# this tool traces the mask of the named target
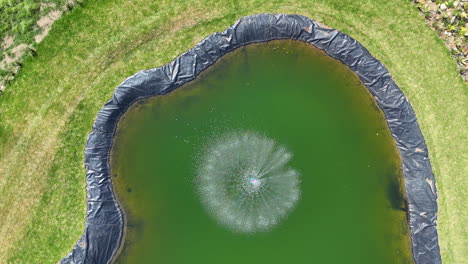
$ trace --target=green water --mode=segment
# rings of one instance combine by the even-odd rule
[[[400,159],[382,114],[371,96],[355,75],[339,62],[305,43],[292,41],[274,41],[241,48],[223,57],[195,80],[167,95],[152,98],[136,103],[120,121],[112,153],[111,165],[115,190],[127,217],[125,242],[117,263],[302,263],[367,263],[378,264],[412,263],[404,202]],[[240,133],[250,131],[266,136],[284,146],[294,155],[288,164],[300,173],[300,198],[290,214],[270,231],[245,234],[232,231],[219,223],[208,213],[196,191],[195,177],[202,150],[213,144],[213,140],[227,133]]]

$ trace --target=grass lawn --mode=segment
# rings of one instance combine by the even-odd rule
[[[0,0],[0,93],[8,82],[14,78],[21,66],[25,57],[34,55],[37,43],[41,41],[50,29],[50,25],[64,13],[70,11],[76,5],[86,0]]]
[[[97,112],[110,97],[115,87],[127,77],[140,70],[156,67],[165,64],[211,33],[223,30],[237,19],[246,15],[265,12],[302,14],[345,32],[358,40],[386,65],[396,82],[405,93],[415,109],[423,133],[426,139],[439,190],[439,229],[441,250],[444,263],[468,263],[466,192],[467,187],[466,87],[457,72],[456,65],[444,44],[425,23],[424,18],[409,0],[374,0],[370,1],[342,0],[283,1],[267,0],[245,1],[156,1],[88,0],[83,7],[77,7],[57,22],[45,40],[39,44],[36,57],[27,59],[19,75],[7,88],[0,102],[0,263],[55,263],[68,253],[82,233],[86,208],[83,154],[86,137],[90,131]]]

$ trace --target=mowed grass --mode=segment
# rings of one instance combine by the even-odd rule
[[[304,15],[349,34],[369,49],[371,53],[386,65],[396,82],[408,97],[415,110],[428,145],[439,192],[439,229],[441,249],[444,263],[468,263],[466,192],[467,181],[466,172],[467,149],[466,126],[466,87],[457,72],[456,66],[444,44],[425,23],[424,19],[408,0],[377,0],[369,1],[343,0],[281,1],[267,0],[245,1],[154,1],[90,0],[82,7],[78,7],[57,22],[45,40],[38,46],[37,57],[27,59],[18,77],[7,88],[0,101],[0,263],[56,263],[69,252],[83,231],[86,210],[85,193],[84,144],[98,110],[110,98],[115,87],[127,77],[140,70],[156,67],[167,63],[213,32],[223,30],[242,16],[258,13],[292,13]]]

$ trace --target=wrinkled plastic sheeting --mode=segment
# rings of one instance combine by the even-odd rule
[[[437,196],[434,177],[429,160],[427,147],[419,128],[415,114],[407,99],[392,79],[387,69],[353,38],[337,30],[328,28],[304,16],[281,14],[259,14],[242,18],[222,33],[214,33],[168,64],[158,68],[142,71],[128,78],[117,87],[111,100],[106,103],[99,112],[87,141],[85,152],[85,159],[87,190],[87,213],[84,233],[68,256],[63,259],[60,263],[110,263],[115,256],[122,242],[124,222],[122,210],[117,203],[112,187],[109,164],[110,151],[118,120],[134,101],[142,98],[165,94],[190,81],[225,54],[247,44],[278,39],[288,39],[304,41],[324,51],[330,56],[339,60],[355,72],[373,95],[385,115],[389,127],[401,155],[409,209],[409,219],[413,257],[417,264],[441,263],[436,225],[437,221]]]

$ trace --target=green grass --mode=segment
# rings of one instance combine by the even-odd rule
[[[78,7],[54,24],[53,29],[37,49],[37,56],[27,58],[19,75],[7,88],[0,102],[0,263],[55,263],[68,253],[83,231],[86,205],[83,158],[84,144],[98,110],[110,97],[114,88],[127,77],[139,70],[156,67],[168,62],[211,33],[223,30],[237,19],[246,15],[265,12],[302,14],[345,32],[358,40],[386,65],[397,83],[409,98],[417,114],[422,131],[427,141],[439,191],[439,226],[440,242],[444,263],[468,263],[467,229],[466,194],[467,179],[466,173],[466,88],[457,72],[456,66],[444,44],[425,23],[424,19],[408,0],[390,0],[357,1],[353,0],[275,1],[270,0],[244,1],[135,1],[89,0],[83,7]]]
[[[24,1],[16,0],[0,0],[0,12],[3,14],[0,17],[0,35],[2,38],[7,35],[15,36],[15,38],[21,43],[27,42],[32,44],[34,35],[38,29],[35,26],[36,22],[39,18],[41,14],[40,9],[40,2],[28,0]]]
[[[36,54],[37,41],[39,42],[42,37],[46,35],[49,27],[45,25],[52,22],[50,17],[59,14],[70,11],[76,4],[82,5],[84,0],[0,0],[0,94],[3,86],[13,79],[21,67],[25,59]]]

